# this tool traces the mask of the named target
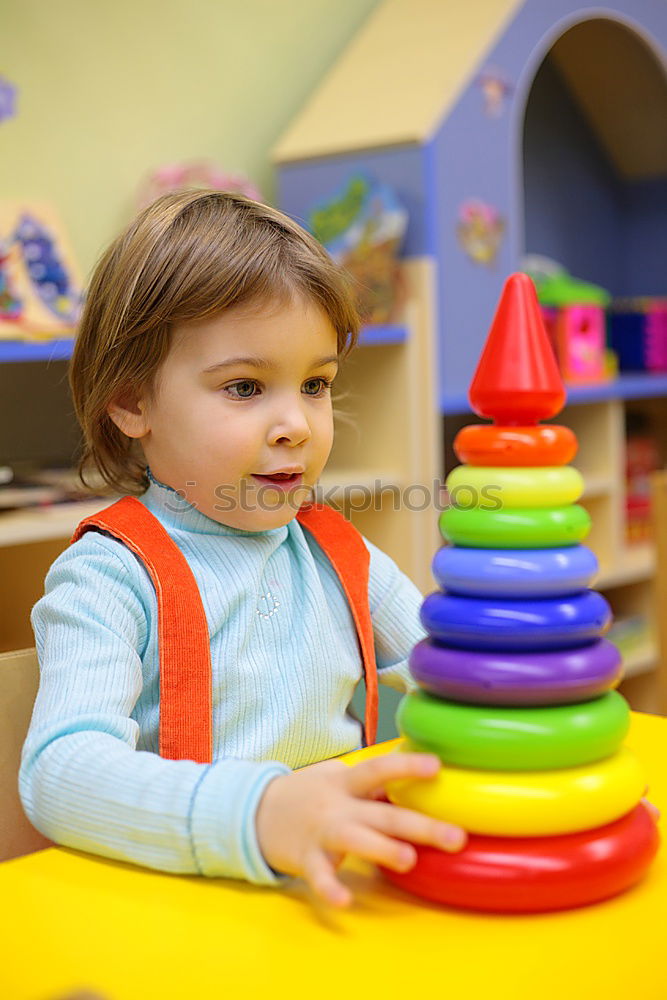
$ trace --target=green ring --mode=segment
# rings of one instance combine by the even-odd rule
[[[403,697],[396,716],[399,733],[409,741],[412,749],[436,754],[444,764],[484,770],[551,770],[578,766],[600,760],[616,753],[628,731],[630,719],[628,703],[617,691],[611,691],[593,700],[570,705],[536,707],[472,706],[444,700],[420,691]]]
[[[561,507],[537,508],[518,508],[489,511],[451,507],[441,513],[439,522],[441,532],[444,538],[456,545],[480,548],[546,548],[577,544],[585,538],[590,528],[590,518],[588,512],[579,505],[569,505]]]

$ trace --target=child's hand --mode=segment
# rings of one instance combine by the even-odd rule
[[[391,753],[350,767],[339,761],[326,761],[274,779],[267,787],[257,811],[256,826],[259,845],[269,866],[280,873],[303,876],[317,894],[332,905],[345,906],[351,902],[351,893],[334,874],[347,852],[398,871],[408,871],[416,862],[416,851],[406,841],[427,844],[449,851],[461,850],[467,838],[463,830],[408,809],[373,800],[390,780],[409,778],[427,778],[435,776],[442,764],[436,756],[422,753]]]

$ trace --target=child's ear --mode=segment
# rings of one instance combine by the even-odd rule
[[[107,407],[107,413],[116,426],[127,436],[131,438],[142,438],[147,434],[150,428],[146,412],[145,402],[134,393],[128,392],[112,401]]]

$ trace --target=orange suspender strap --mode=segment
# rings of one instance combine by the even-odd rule
[[[210,645],[207,621],[195,578],[183,554],[154,515],[135,498],[128,496],[80,522],[71,541],[76,541],[87,530],[100,529],[121,541],[143,562],[155,588],[158,614],[158,645],[160,666],[159,755],[169,759],[187,759],[202,763],[212,762],[212,695]]]
[[[101,530],[121,541],[142,560],[151,578],[157,596],[160,672],[159,754],[167,759],[187,759],[202,763],[212,762],[212,676],[208,625],[196,580],[183,554],[154,515],[134,497],[124,497],[97,514],[82,520],[71,539],[73,543],[89,530]],[[332,563],[348,599],[358,635],[366,683],[365,744],[372,744],[376,739],[378,704],[377,677],[368,595],[369,553],[360,535],[342,515],[323,505],[313,505],[300,511],[297,519],[313,536]]]
[[[361,535],[342,514],[321,503],[302,507],[297,517],[300,524],[311,533],[334,567],[347,598],[356,629],[362,660],[366,690],[364,744],[368,746],[376,742],[378,715],[378,683],[373,630],[369,604],[369,579],[370,555]]]

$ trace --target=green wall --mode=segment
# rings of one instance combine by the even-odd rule
[[[246,173],[270,201],[274,195],[273,173],[269,160],[269,150],[373,8],[376,0],[107,0],[5,0],[0,7],[0,73],[18,87],[18,116],[0,124],[0,197],[53,201],[63,217],[83,273],[88,274],[99,252],[135,211],[137,189],[148,171],[166,163],[211,158],[230,171]]]

